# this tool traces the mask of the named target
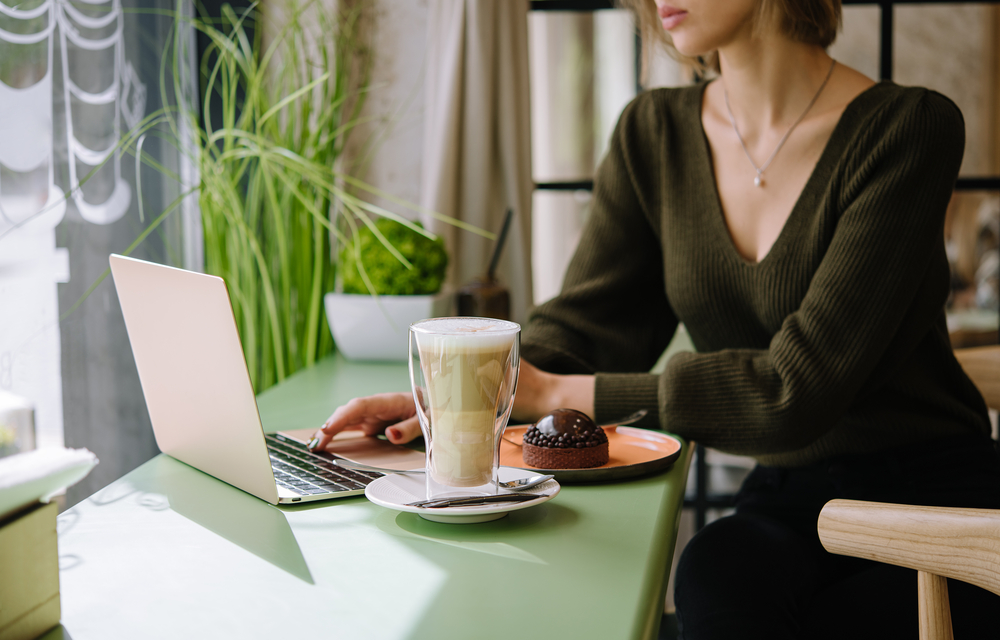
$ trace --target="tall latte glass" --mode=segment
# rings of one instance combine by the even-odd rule
[[[427,497],[434,498],[452,495],[491,495],[497,493],[500,438],[509,417],[518,376],[520,326],[515,323],[484,318],[459,318],[429,319],[410,325],[410,354],[409,369],[415,403],[426,445]]]

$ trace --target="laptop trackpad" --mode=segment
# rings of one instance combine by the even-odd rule
[[[425,463],[425,453],[407,447],[393,444],[383,439],[364,435],[361,431],[351,430],[338,433],[328,445],[325,451],[338,456],[359,463],[375,466],[401,470],[423,468]],[[280,433],[304,444],[310,441],[316,433],[316,429],[301,429],[299,430],[281,431]]]

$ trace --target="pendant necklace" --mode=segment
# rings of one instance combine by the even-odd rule
[[[762,166],[758,166],[754,161],[749,152],[742,136],[739,131],[728,100],[728,94],[723,83],[725,105],[733,128],[746,156],[756,171],[756,175],[754,179],[754,186],[759,187],[763,186],[763,173],[769,166],[792,132],[803,119],[817,100],[832,75],[836,63],[835,59],[831,64],[826,77],[814,96],[803,112],[783,136],[770,156]]]

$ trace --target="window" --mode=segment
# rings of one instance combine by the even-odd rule
[[[0,388],[28,399],[34,408],[37,446],[86,446],[96,453],[102,462],[87,479],[70,490],[70,505],[157,453],[120,311],[110,278],[103,281],[80,306],[75,305],[108,267],[107,254],[124,251],[156,215],[181,193],[181,186],[154,168],[136,166],[134,157],[115,148],[123,133],[160,106],[159,83],[160,61],[175,21],[165,13],[193,6],[166,0],[0,0],[0,309]],[[171,264],[184,265],[185,229],[197,229],[197,222],[176,214],[132,254]],[[142,152],[177,173],[184,173],[177,150],[149,135]],[[136,173],[142,172],[142,211]]]

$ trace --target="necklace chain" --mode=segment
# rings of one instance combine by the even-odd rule
[[[742,148],[747,158],[754,168],[757,174],[754,179],[754,185],[760,188],[763,184],[763,173],[769,166],[792,132],[804,118],[817,100],[831,77],[836,62],[834,59],[823,82],[805,109],[799,117],[791,126],[780,140],[771,155],[762,166],[758,166],[751,156],[743,138],[739,131],[729,103],[728,94],[723,83],[724,98],[725,104],[730,121]]]

